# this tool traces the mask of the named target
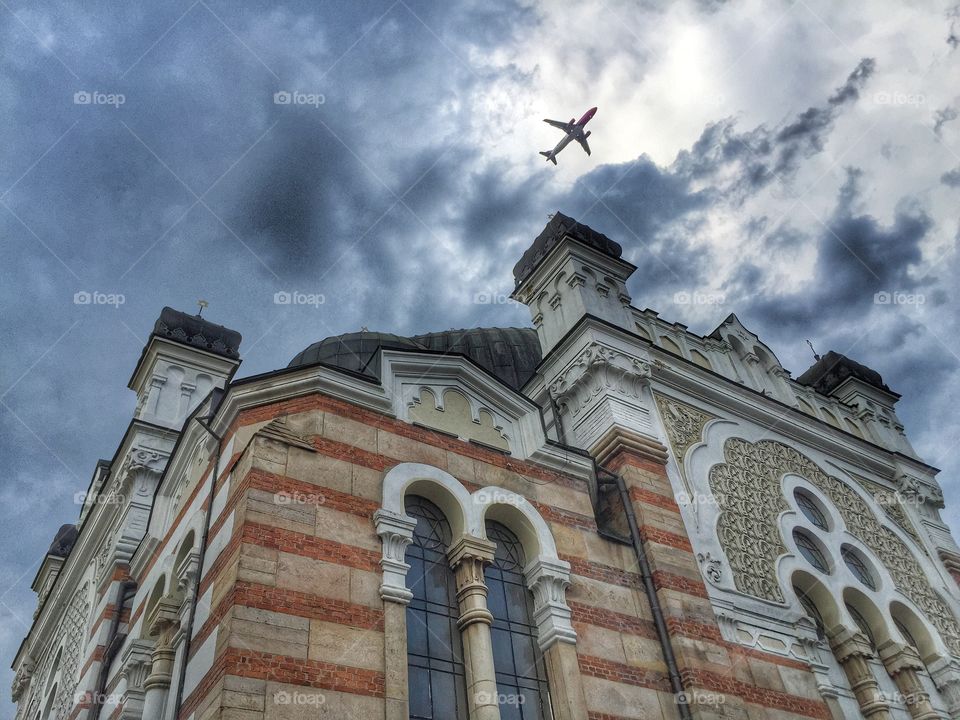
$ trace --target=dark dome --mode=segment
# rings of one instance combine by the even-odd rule
[[[463,354],[513,388],[520,389],[530,378],[541,359],[541,349],[536,330],[529,328],[478,328],[429,333],[411,338],[430,350]]]
[[[312,344],[295,356],[287,367],[299,367],[320,362],[374,377],[379,377],[379,348],[406,350],[424,350],[424,347],[410,339],[393,334],[365,331],[329,337]]]
[[[68,556],[77,540],[78,532],[76,525],[70,524],[64,524],[58,531],[48,551],[48,554],[63,558]]]
[[[327,338],[309,346],[291,360],[288,367],[300,367],[320,362],[378,378],[380,373],[378,348],[463,354],[511,387],[519,389],[528,381],[541,358],[541,350],[536,331],[531,328],[477,328],[424,334],[408,338],[387,333],[367,332],[351,333]]]
[[[796,379],[801,384],[810,386],[820,393],[828,395],[849,377],[857,378],[878,389],[892,393],[889,387],[884,383],[880,374],[876,371],[834,351],[830,351]]]

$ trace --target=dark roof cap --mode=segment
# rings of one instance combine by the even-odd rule
[[[623,255],[621,246],[606,236],[581,223],[557,211],[512,270],[517,285],[523,282],[536,268],[547,254],[567,236],[572,238],[611,257],[618,259]]]
[[[474,328],[430,333],[411,338],[430,350],[446,353],[461,353],[512,388],[519,390],[532,376],[541,359],[542,354],[537,331],[532,328]]]
[[[242,338],[240,332],[209,322],[198,315],[191,315],[165,306],[154,326],[153,334],[185,345],[199,348],[230,359],[239,359],[239,348]]]
[[[322,363],[334,366],[373,377],[379,377],[379,349],[424,350],[425,348],[409,338],[381,332],[363,331],[328,337],[312,344],[296,355],[287,366],[296,367]]]
[[[56,534],[55,537],[48,550],[48,554],[62,558],[66,558],[70,553],[75,544],[78,537],[78,533],[77,526],[73,524],[63,524]]]
[[[826,355],[822,356],[817,362],[796,379],[798,383],[812,387],[821,394],[828,395],[847,379],[853,377],[860,380],[877,389],[893,394],[889,387],[883,383],[881,375],[877,372],[835,351],[829,351]]]

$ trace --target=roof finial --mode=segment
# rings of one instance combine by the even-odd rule
[[[199,306],[199,310],[197,314],[198,317],[202,316],[202,312],[204,308],[208,307],[209,303],[202,299],[197,299],[197,305]]]
[[[808,338],[806,341],[814,355],[815,361],[819,362],[821,360],[821,356],[817,353],[812,343]]]

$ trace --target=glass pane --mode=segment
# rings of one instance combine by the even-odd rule
[[[498,689],[501,720],[544,720],[548,717],[541,708],[549,706],[546,680],[539,648],[536,643],[537,630],[531,621],[532,598],[522,573],[525,563],[523,548],[517,537],[503,525],[492,521],[487,523],[487,537],[496,543],[495,562],[484,572],[488,590],[488,606],[494,618],[492,633],[495,669]]]
[[[406,582],[415,595],[407,609],[407,641],[410,707],[410,717],[415,720],[466,720],[466,695],[459,634],[455,626],[458,613],[455,601],[455,582],[445,554],[451,538],[449,526],[439,508],[423,498],[407,497],[405,505],[407,513],[417,519],[413,540],[407,551],[406,560],[410,565]]]

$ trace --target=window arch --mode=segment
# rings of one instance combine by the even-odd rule
[[[410,564],[406,581],[413,596],[406,608],[407,648],[410,718],[414,720],[467,720],[467,710],[465,676],[461,640],[457,624],[459,614],[454,576],[449,566],[446,555],[452,536],[450,525],[439,507],[422,497],[408,494],[404,502],[406,513],[417,520],[411,544],[407,549],[405,559]]]
[[[548,720],[552,718],[547,680],[542,656],[537,641],[537,629],[532,620],[533,598],[526,585],[523,573],[526,563],[524,551],[519,538],[505,526],[490,519],[486,523],[486,537],[496,544],[494,560],[484,571],[488,594],[488,607],[493,617],[491,632],[501,720]]]

